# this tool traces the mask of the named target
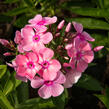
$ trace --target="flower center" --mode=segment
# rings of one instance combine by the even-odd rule
[[[40,36],[39,35],[35,35],[34,34],[33,39],[34,42],[38,42],[40,40]]]
[[[43,61],[45,62],[41,62],[43,63],[41,64],[44,69],[48,68],[49,64],[49,62],[47,61]]]
[[[28,68],[32,69],[33,68],[35,67],[33,62],[28,62],[27,64]]]
[[[37,23],[39,25],[44,25],[45,21],[46,20],[43,20]]]
[[[76,57],[77,60],[80,60],[82,56],[82,53],[81,52],[77,52]]]
[[[45,81],[44,84],[48,86],[52,85],[53,83],[53,81]]]

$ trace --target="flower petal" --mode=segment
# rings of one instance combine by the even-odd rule
[[[37,76],[35,76],[31,81],[31,86],[34,88],[38,88],[44,84],[44,80]]]
[[[62,85],[58,84],[54,84],[51,86],[52,96],[54,97],[58,96],[62,94],[64,90],[64,87]]]
[[[38,91],[39,96],[44,99],[50,98],[52,93],[51,91],[51,87],[49,85],[48,87],[45,85],[43,85]]]
[[[93,41],[91,42],[95,41],[95,39],[91,37],[88,33],[84,31],[84,33],[83,31],[81,35],[86,39],[84,40]]]

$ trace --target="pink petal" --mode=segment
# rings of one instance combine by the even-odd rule
[[[64,25],[65,21],[66,20],[62,20],[58,25],[57,29],[58,27],[58,29],[62,29]]]
[[[58,71],[57,74],[57,76],[54,82],[55,83],[63,84],[66,80],[65,76],[64,75],[61,71]]]
[[[21,40],[22,40],[21,36],[21,32],[20,31],[16,31],[16,35],[15,36],[14,41],[16,44],[20,44]]]
[[[17,54],[16,59],[15,61],[17,65],[25,65],[28,61],[29,60],[25,57],[27,56],[22,55],[18,55]]]
[[[76,22],[72,22],[74,27],[77,32],[78,33],[82,33],[83,29],[83,28],[82,24]]]
[[[17,75],[22,76],[20,77],[25,77],[25,74],[26,68],[22,66],[19,66],[17,69]]]
[[[77,71],[80,72],[84,72],[88,66],[88,62],[87,64],[84,60],[80,59],[77,63]]]
[[[43,72],[43,76],[44,80],[54,80],[56,78],[57,74],[57,72],[56,72],[51,69],[45,69]]]
[[[17,47],[17,48],[20,53],[24,53],[23,47],[20,43]]]
[[[50,86],[43,85],[38,91],[39,96],[44,99],[46,99],[50,98],[52,93],[51,88]]]
[[[31,51],[33,48],[33,43],[29,44],[27,44],[23,46],[22,45],[23,50],[20,48],[19,47],[20,52],[25,51]]]
[[[38,57],[36,53],[32,52],[28,52],[26,55],[29,61],[36,62],[38,62]]]
[[[94,57],[94,52],[92,51],[88,51],[84,52],[84,53],[82,57],[83,60],[87,63],[91,63],[93,61]]]
[[[94,51],[97,52],[104,48],[104,46],[98,46],[94,48]]]
[[[65,88],[69,88],[73,86],[73,84],[77,83],[77,82],[81,76],[82,73],[78,72],[76,72],[72,70],[72,72],[68,72],[66,75],[66,83],[65,81],[64,86]]]
[[[91,44],[86,41],[82,41],[78,46],[78,49],[81,51],[90,51],[92,49]]]
[[[44,34],[42,38],[43,39],[41,39],[44,44],[48,44],[53,38],[52,34],[49,32],[48,32]]]
[[[37,76],[36,76],[31,80],[31,84],[32,88],[38,88],[44,84],[44,80]]]
[[[28,81],[26,77],[22,77],[16,74],[16,79],[21,80],[24,82],[27,82]]]
[[[68,32],[71,30],[71,24],[70,21],[66,27],[65,31]]]
[[[96,40],[95,39],[91,37],[88,33],[84,31],[84,33],[83,31],[81,35],[84,37],[85,40],[92,41],[92,42]]]
[[[62,85],[58,84],[54,84],[51,86],[52,96],[54,97],[58,96],[62,94],[64,90],[64,87]]]
[[[41,49],[39,52],[39,53],[43,59],[44,60],[48,60],[49,61],[54,55],[53,49],[52,51],[50,48],[43,48],[45,49]]]
[[[77,60],[75,58],[71,58],[70,62],[69,63],[72,69],[75,69],[76,64]]]
[[[36,24],[38,22],[42,20],[42,16],[39,14],[34,17],[34,18],[29,20],[28,22],[32,24]]]

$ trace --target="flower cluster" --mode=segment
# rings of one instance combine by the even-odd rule
[[[64,26],[65,21],[63,20],[58,24],[57,29],[52,28],[52,24],[53,24],[57,21],[57,17],[51,17],[53,18],[47,17],[43,17],[39,14],[34,17],[35,18],[28,20],[29,24],[25,25],[26,26],[19,31],[16,31],[15,37],[13,43],[12,41],[8,42],[8,41],[4,39],[0,39],[0,43],[11,50],[13,52],[7,52],[3,54],[6,56],[14,55],[16,56],[14,60],[13,59],[12,64],[8,63],[7,64],[12,67],[13,67],[16,72],[16,78],[25,82],[30,81],[31,81],[31,86],[34,88],[39,88],[38,92],[39,96],[45,99],[46,99],[52,96],[55,97],[60,95],[64,91],[64,87],[67,88],[72,87],[73,84],[76,83],[88,66],[88,64],[92,62],[94,58],[94,52],[101,50],[104,46],[99,46],[93,49],[92,50],[92,45],[88,42],[96,40],[90,36],[87,32],[83,31],[83,25],[75,22],[69,23],[68,24],[65,29],[64,36],[61,35],[61,31]],[[52,43],[49,43],[53,40],[59,40],[57,39],[61,37],[62,37],[61,43],[60,45],[57,43],[52,46]],[[64,63],[56,57],[58,54],[58,57],[63,57],[63,60],[67,60],[68,63]],[[72,24],[76,32],[71,32],[71,28]],[[54,52],[51,48],[56,48],[55,53],[54,55]],[[18,45],[17,46],[16,48],[14,42]]]

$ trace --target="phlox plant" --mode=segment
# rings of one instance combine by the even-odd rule
[[[29,20],[27,25],[26,25],[20,30],[16,30],[14,41],[10,41],[10,42],[4,39],[0,39],[0,43],[6,47],[7,48],[11,50],[11,52],[7,52],[2,55],[7,56],[15,56],[15,58],[11,62],[7,62],[5,63],[11,67],[13,67],[16,72],[16,74],[15,78],[24,82],[26,82],[30,81],[31,88],[38,89],[38,94],[41,98],[46,99],[50,98],[51,96],[55,97],[60,96],[63,92],[65,88],[70,88],[75,84],[77,83],[83,72],[87,69],[88,65],[88,64],[92,62],[94,58],[94,53],[102,49],[104,47],[102,46],[98,46],[94,48],[91,42],[94,42],[95,40],[94,38],[90,36],[90,34],[84,31],[83,28],[82,24],[75,22],[69,22],[66,26],[65,24],[65,20],[62,20],[55,29],[53,25],[57,22],[57,18],[56,16],[52,17],[42,17],[42,15],[38,14],[35,17]]]

